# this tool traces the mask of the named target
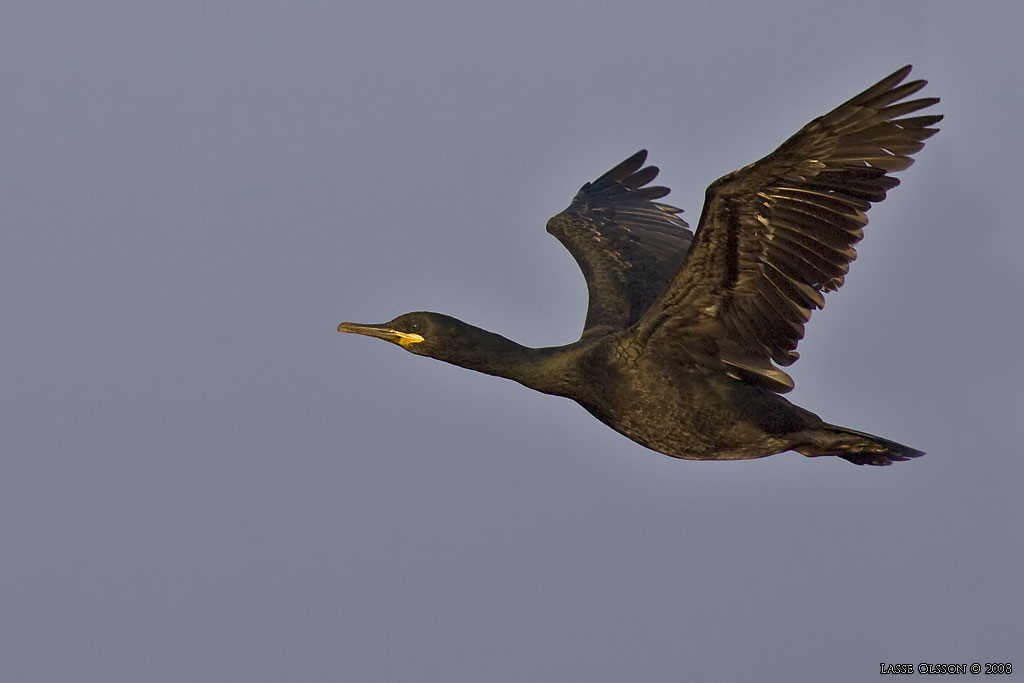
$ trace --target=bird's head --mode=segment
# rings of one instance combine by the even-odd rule
[[[547,363],[557,349],[530,349],[499,335],[442,314],[427,312],[414,312],[402,315],[386,323],[369,325],[344,322],[338,326],[338,331],[373,337],[393,343],[416,355],[428,357],[465,368],[518,381],[526,386],[550,393],[565,395],[565,364],[555,367]]]
[[[447,355],[454,349],[471,342],[465,337],[476,329],[452,317],[437,313],[425,312],[414,312],[402,315],[388,322],[380,324],[362,324],[343,322],[337,328],[339,332],[353,333],[378,338],[398,345],[414,354],[448,360]]]

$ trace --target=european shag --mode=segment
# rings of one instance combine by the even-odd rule
[[[588,285],[589,305],[581,339],[561,347],[530,348],[443,314],[416,311],[375,326],[342,322],[337,330],[384,339],[413,353],[515,381],[536,390],[574,400],[607,425],[640,444],[673,457],[700,460],[752,459],[792,450],[807,456],[837,456],[856,464],[885,465],[924,455],[921,451],[873,435],[833,425],[780,396],[795,386],[783,369],[797,361],[796,348],[813,310],[824,306],[823,293],[841,287],[867,221],[865,212],[900,182],[890,174],[907,169],[942,115],[906,116],[936,104],[939,98],[906,99],[927,84],[923,79],[903,83],[911,70],[909,64],[800,130],[769,155],[710,184],[695,234],[679,216],[681,209],[656,201],[670,193],[667,187],[649,185],[659,170],[645,165],[647,150],[641,150],[579,190],[568,207],[548,221],[547,228],[575,257]]]

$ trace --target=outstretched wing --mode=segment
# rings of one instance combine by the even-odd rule
[[[592,182],[585,184],[576,195],[569,207],[548,221],[547,230],[561,242],[575,258],[586,279],[589,295],[589,303],[583,336],[626,328],[636,322],[663,290],[677,271],[685,256],[693,236],[679,215],[681,209],[654,201],[668,194],[670,189],[660,186],[646,186],[658,175],[658,167],[643,165],[648,152],[641,150]]]
[[[888,174],[908,168],[942,115],[905,116],[939,102],[938,98],[905,99],[926,85],[923,79],[900,85],[912,69],[908,65],[806,126],[762,160],[719,179],[709,187],[694,242],[679,273],[637,326],[640,335],[652,343],[680,344],[715,363],[723,363],[730,374],[782,393],[794,387],[790,377],[771,363],[788,366],[799,357],[795,350],[813,310],[824,306],[823,292],[839,288],[856,254],[853,245],[862,238],[868,208],[900,182]]]

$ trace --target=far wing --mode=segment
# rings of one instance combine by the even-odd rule
[[[683,344],[688,349],[698,349],[712,362],[724,364],[729,373],[782,393],[794,387],[790,377],[771,363],[788,366],[799,357],[795,350],[813,310],[824,306],[823,292],[839,289],[856,254],[853,245],[862,238],[868,208],[900,182],[889,174],[906,169],[943,116],[905,116],[939,102],[938,98],[906,99],[926,84],[922,79],[900,85],[912,68],[906,66],[827,114],[811,122],[764,159],[715,181],[707,190],[705,204],[692,247],[680,272],[638,325],[638,332],[651,343]]]
[[[648,152],[641,150],[594,181],[586,184],[577,193],[569,207],[549,220],[546,227],[571,253],[582,270],[588,286],[589,304],[583,335],[598,334],[625,328],[635,323],[663,290],[680,266],[690,245],[692,234],[678,214],[681,209],[654,201],[669,194],[668,187],[647,186],[658,174],[657,166],[642,167]]]

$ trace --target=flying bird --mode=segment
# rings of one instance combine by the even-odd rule
[[[921,456],[923,452],[884,438],[829,423],[781,396],[795,385],[783,369],[798,360],[796,348],[813,311],[825,305],[823,295],[842,286],[867,221],[866,211],[900,182],[892,174],[910,166],[942,115],[910,115],[940,102],[938,98],[907,99],[927,83],[923,80],[904,81],[912,69],[909,64],[801,129],[769,155],[710,184],[695,233],[680,217],[681,209],[660,202],[670,189],[651,185],[659,168],[645,165],[647,150],[638,152],[580,189],[568,207],[548,221],[547,228],[575,258],[587,282],[589,301],[583,333],[577,342],[558,347],[530,348],[444,314],[412,312],[382,324],[340,323],[338,330],[393,342],[409,352],[518,382],[537,391],[573,399],[603,423],[638,443],[672,457],[697,460],[754,459],[790,450],[808,456],[836,456],[859,465],[885,465]]]

